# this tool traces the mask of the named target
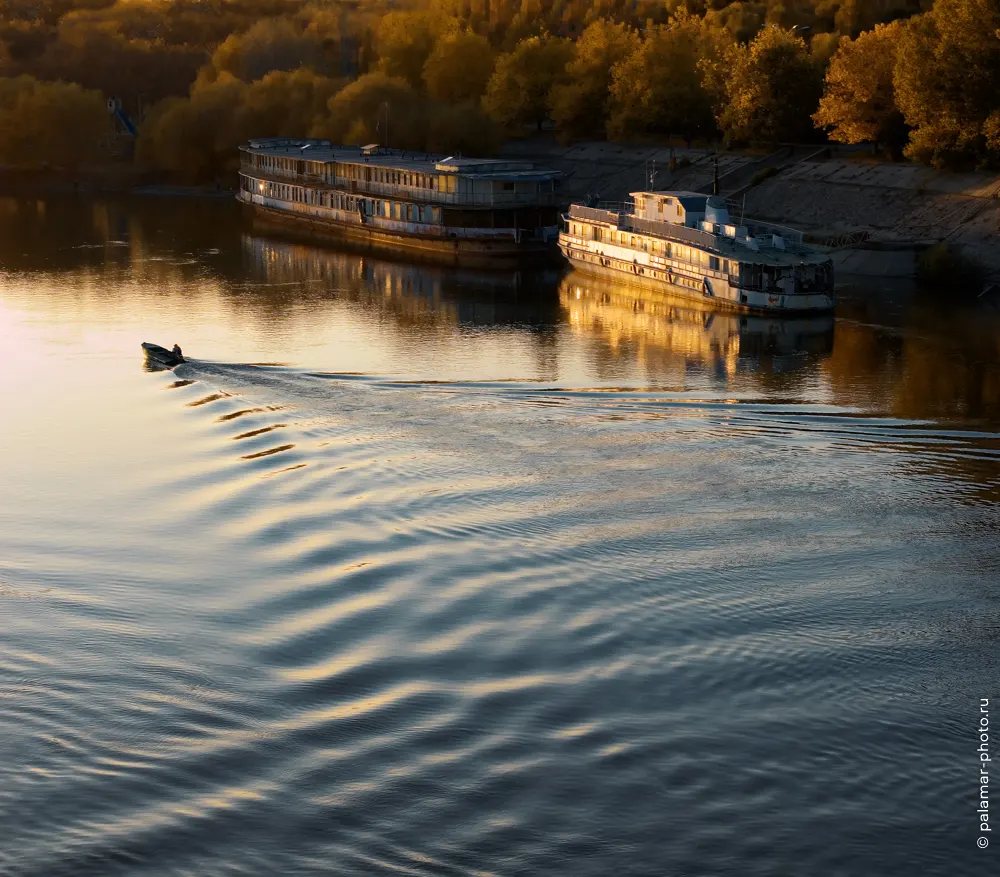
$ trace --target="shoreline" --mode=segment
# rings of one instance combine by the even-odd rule
[[[548,165],[564,173],[563,192],[567,200],[583,200],[595,196],[607,201],[625,201],[630,192],[648,188],[651,173],[654,188],[712,193],[717,159],[720,194],[738,202],[749,216],[798,228],[811,240],[829,246],[839,271],[874,278],[915,278],[921,253],[936,245],[942,245],[980,268],[987,282],[1000,279],[1000,174],[987,172],[948,172],[913,164],[874,161],[863,150],[831,144],[781,147],[768,154],[716,151],[711,146],[695,147],[623,144],[599,141],[561,145],[549,136],[505,143],[500,154]]]
[[[598,140],[562,145],[549,135],[505,142],[498,154],[550,167],[564,173],[562,191],[566,204],[595,197],[608,201],[624,202],[632,191],[654,188],[712,192],[717,162],[720,194],[738,201],[748,215],[797,227],[813,241],[829,247],[839,272],[879,279],[915,279],[922,253],[939,245],[980,269],[985,283],[1000,281],[1000,174],[984,172],[953,173],[912,164],[853,159],[861,150],[828,145],[777,148],[771,154],[715,151],[711,146],[630,145]],[[238,190],[220,183],[198,186],[169,183],[161,173],[129,165],[119,164],[77,170],[0,168],[0,195],[11,197],[94,195],[234,200]]]

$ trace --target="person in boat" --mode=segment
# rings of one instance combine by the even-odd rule
[[[172,347],[171,353],[175,356],[177,360],[181,363],[185,362],[184,356],[180,347],[176,342]]]

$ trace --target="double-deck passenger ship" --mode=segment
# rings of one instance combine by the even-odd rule
[[[749,312],[819,312],[831,310],[835,304],[832,261],[827,253],[804,243],[801,231],[758,221],[732,222],[724,198],[691,192],[647,191],[630,193],[634,201],[612,209],[572,205],[564,219],[565,227],[558,237],[561,251],[578,268],[639,286],[669,290],[675,294],[707,301],[715,306]]]
[[[331,145],[330,141],[268,138],[251,141],[241,148],[240,201],[251,207],[256,215],[271,222],[296,225],[309,230],[316,237],[344,237],[367,245],[393,250],[402,247],[457,259],[465,257],[500,259],[553,252],[560,228],[556,196],[560,172],[536,168],[528,162],[442,156],[393,150],[374,145],[360,147]]]

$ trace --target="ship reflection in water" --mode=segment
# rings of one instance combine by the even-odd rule
[[[724,381],[746,372],[765,379],[810,369],[833,352],[834,320],[832,314],[796,318],[747,315],[721,311],[657,291],[621,285],[574,271],[563,278],[559,290],[560,302],[572,331],[585,335],[598,335],[605,341],[610,356],[638,360],[652,377],[682,379],[689,369],[708,370]]]
[[[337,249],[326,249],[273,238],[244,234],[241,244],[247,269],[274,290],[290,284],[298,290],[311,286],[336,290],[340,296],[393,316],[400,325],[495,326],[554,327],[559,318],[555,291],[560,273],[559,269],[501,270],[494,271],[393,260],[349,248],[340,242]]]

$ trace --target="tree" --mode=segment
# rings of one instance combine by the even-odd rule
[[[261,20],[244,33],[231,35],[215,50],[208,68],[199,78],[212,82],[220,73],[227,73],[248,82],[259,79],[273,71],[289,71],[301,68],[309,68],[321,72],[331,65],[326,62],[319,38],[313,33],[308,33],[285,19],[279,18]]]
[[[490,79],[484,99],[484,108],[500,124],[510,129],[516,129],[533,123],[539,130],[548,115],[549,96],[554,86],[567,80],[566,66],[572,57],[572,45],[569,40],[547,36],[536,36],[520,41],[513,51],[500,56]]]
[[[640,47],[639,35],[628,26],[605,19],[598,19],[586,28],[575,45],[574,56],[566,67],[567,81],[554,84],[550,96],[551,114],[563,137],[570,139],[603,132],[610,112],[612,70]]]
[[[906,129],[903,116],[896,105],[893,86],[893,74],[896,61],[896,49],[906,22],[898,20],[890,24],[876,26],[874,30],[862,33],[856,40],[844,39],[831,61],[825,80],[825,92],[813,117],[816,127],[830,128],[830,138],[843,143],[872,142],[887,149],[894,160],[901,158],[906,139]]]
[[[766,3],[741,2],[725,4],[721,9],[710,9],[706,14],[706,21],[715,26],[727,29],[736,40],[742,43],[750,42],[764,26],[767,15],[767,7]]]
[[[335,142],[362,144],[373,142],[386,142],[386,125],[388,130],[388,142],[390,146],[421,150],[425,143],[426,119],[419,96],[406,80],[376,72],[361,77],[343,88],[328,101],[326,116],[318,121],[314,130],[314,136],[328,137]]]
[[[422,76],[429,95],[438,100],[453,103],[457,103],[482,98],[493,69],[493,57],[491,48],[486,38],[469,32],[461,32],[439,38],[423,69]]]
[[[243,105],[248,88],[247,84],[228,73],[223,73],[213,82],[196,85],[189,98],[168,98],[155,106],[140,129],[136,147],[136,157],[139,162],[166,171],[175,176],[192,182],[211,180],[232,169],[238,160],[237,148],[244,138],[235,124],[239,108]]]
[[[414,88],[421,88],[423,84],[423,70],[434,48],[437,33],[434,19],[426,12],[395,11],[383,16],[378,26],[376,34],[376,47],[379,58],[378,69],[389,76],[403,79]]]
[[[291,71],[274,71],[249,85],[242,95],[242,101],[235,113],[233,123],[241,142],[254,137],[300,137],[310,132],[319,120],[325,117],[329,101],[337,94],[343,83],[337,80],[321,76],[308,68]]]
[[[719,126],[728,144],[760,141],[771,143],[805,140],[816,136],[810,119],[817,108],[822,89],[821,77],[811,59],[804,41],[790,31],[769,27],[761,31],[749,46],[735,46],[729,54],[724,98],[718,117]]]
[[[681,13],[665,26],[655,26],[647,31],[645,38],[635,50],[612,69],[611,106],[607,127],[608,135],[614,139],[624,139],[640,135],[653,134],[664,136],[681,135],[687,138],[711,135],[715,130],[711,90],[706,87],[704,62],[713,59],[717,48],[714,39],[722,35],[731,42],[731,38],[721,29],[712,34],[699,19]]]
[[[428,111],[429,125],[426,148],[434,151],[452,154],[463,153],[468,155],[487,156],[496,151],[500,138],[497,126],[485,112],[478,101],[468,101],[460,104],[444,103],[433,104]]]
[[[299,137],[309,133],[314,126],[328,115],[327,104],[337,92],[339,83],[306,69],[291,71],[274,71],[251,83],[246,83],[229,73],[222,73],[212,82],[199,82],[193,88],[189,97],[168,99],[155,107],[141,128],[137,145],[137,158],[143,163],[191,181],[211,180],[235,170],[239,157],[238,146],[253,137]]]
[[[12,79],[0,79],[0,162],[26,167],[49,164],[73,169],[100,155],[100,137],[109,129],[105,98],[99,92],[83,89],[78,84],[40,82],[29,76],[25,75]],[[71,131],[72,137],[57,133]]]
[[[997,84],[1000,79],[1000,0],[936,0],[931,12],[913,19],[903,32],[898,48],[894,76],[896,101],[912,131],[906,152],[909,157],[939,166],[988,164],[1000,161],[991,118],[1000,108]]]

